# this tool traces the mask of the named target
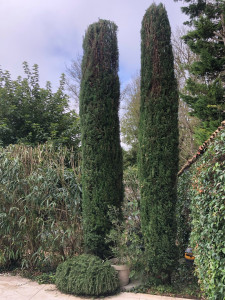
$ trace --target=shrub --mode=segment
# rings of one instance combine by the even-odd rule
[[[64,147],[60,148],[56,151],[50,143],[34,148],[23,145],[16,145],[1,149],[0,158],[0,253],[3,253],[5,259],[8,263],[20,261],[23,267],[36,267],[47,271],[55,267],[63,259],[76,253],[80,253],[82,246],[81,211],[81,188],[79,182],[79,175],[78,168],[74,168],[73,153]]]
[[[56,285],[60,291],[76,295],[93,296],[97,296],[111,294],[115,293],[119,288],[119,282],[118,277],[116,272],[110,264],[93,255],[84,254],[79,256],[74,257],[63,263],[58,266],[55,278]]]

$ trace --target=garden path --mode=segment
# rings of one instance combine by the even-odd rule
[[[53,284],[44,284],[40,285],[36,282],[30,280],[19,276],[14,276],[7,274],[0,274],[0,300],[84,300],[89,298],[82,298],[64,294],[60,293]],[[105,297],[104,299],[111,300],[173,300],[186,300],[183,298],[174,298],[162,296],[149,295],[145,294],[137,293],[130,293],[124,292],[126,293],[121,293],[117,295],[109,297]],[[93,299],[92,297],[88,300]]]

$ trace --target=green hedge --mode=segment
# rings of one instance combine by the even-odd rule
[[[23,145],[16,145],[5,148],[1,148],[0,155],[0,250],[2,265],[8,266],[11,263],[19,262],[24,267],[53,268],[61,260],[76,253],[80,253],[82,248],[81,207],[81,188],[79,182],[79,172],[75,165],[72,152],[65,148],[60,148],[56,151],[51,144],[47,144],[34,148]]]
[[[76,295],[93,296],[106,295],[115,293],[119,288],[119,282],[117,274],[113,267],[107,262],[102,261],[101,259],[92,255],[84,254],[82,255],[73,257],[73,258],[59,265],[57,269],[55,282],[58,289],[63,292]]]
[[[208,299],[224,299],[225,291],[225,133],[223,130],[217,137],[212,144],[204,154],[190,169],[190,173],[188,181],[184,184],[187,179],[187,174],[184,173],[179,179],[180,188],[183,184],[184,192],[189,185],[184,201],[184,205],[190,206],[191,233],[190,238],[190,243],[194,250],[196,271],[201,287]],[[185,217],[185,220],[188,221],[188,212]]]

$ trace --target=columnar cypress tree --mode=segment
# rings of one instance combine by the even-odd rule
[[[162,4],[152,4],[145,14],[142,23],[141,38],[142,36],[141,51],[141,100],[140,117],[139,140],[139,168],[141,195],[141,216],[142,228],[147,258],[147,267],[151,277],[155,277],[165,282],[170,282],[171,274],[174,267],[175,259],[175,248],[176,226],[175,219],[176,189],[176,185],[178,166],[178,98],[177,85],[174,73],[173,56],[170,37],[171,37],[171,31],[166,10]]]
[[[80,110],[82,145],[82,162],[83,218],[84,236],[86,252],[94,254],[105,258],[108,254],[109,246],[105,243],[105,238],[112,225],[108,217],[108,210],[109,206],[114,206],[120,210],[123,198],[122,171],[122,153],[120,143],[118,109],[119,109],[120,87],[118,73],[118,57],[117,34],[117,26],[112,22],[105,20],[101,20],[89,26],[85,35],[83,43],[83,48],[84,52],[82,64],[82,75],[80,99]]]

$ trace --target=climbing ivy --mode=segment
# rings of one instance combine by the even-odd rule
[[[184,203],[178,207],[180,212],[186,212],[183,214],[177,214],[178,224],[188,224],[187,227],[183,226],[178,226],[178,238],[179,232],[183,232],[185,240],[182,245],[182,239],[178,239],[182,248],[187,242],[190,233],[190,244],[194,250],[196,271],[202,290],[209,299],[224,299],[225,291],[225,200],[225,132],[223,131],[217,137],[204,154],[189,170],[181,175],[179,179],[179,199],[178,203]],[[185,206],[189,209],[185,211]],[[191,223],[191,229],[189,226]]]

